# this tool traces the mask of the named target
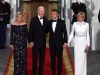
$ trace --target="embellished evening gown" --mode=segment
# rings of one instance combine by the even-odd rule
[[[27,60],[26,62],[27,58],[27,25],[11,25],[11,37],[10,44],[14,46],[14,52],[13,50],[14,58],[14,75],[27,75],[27,62],[26,64]]]
[[[74,22],[73,27],[72,25],[72,30],[68,40],[68,45],[71,41],[73,37],[74,39],[74,52],[75,66],[75,75],[87,75],[87,65],[86,67],[87,63],[87,53],[85,52],[86,46],[90,46],[90,42],[89,29],[89,24],[86,22]]]

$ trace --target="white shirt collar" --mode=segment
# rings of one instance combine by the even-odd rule
[[[38,17],[41,23],[43,26],[43,19],[40,19],[41,18],[38,14]]]
[[[54,33],[55,31],[57,22],[52,22],[52,27]]]
[[[52,20],[57,20],[58,18],[54,19]]]
[[[39,20],[40,18],[42,17],[38,15]]]

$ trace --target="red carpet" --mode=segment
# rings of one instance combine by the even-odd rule
[[[62,75],[74,75],[73,63],[72,63],[70,55],[68,49],[65,49],[63,53],[63,64],[62,71]],[[51,66],[50,62],[51,64],[50,56],[50,52],[49,48],[46,48],[45,62],[44,65],[44,75],[51,75],[51,71],[50,64]],[[29,49],[27,51],[27,75],[32,75],[32,51],[33,50]],[[13,62],[10,62],[14,59],[12,58],[13,56],[12,51],[9,58],[8,64],[6,68],[5,74],[3,75],[13,75],[14,68],[13,67]],[[12,57],[11,58],[11,56],[12,56]]]

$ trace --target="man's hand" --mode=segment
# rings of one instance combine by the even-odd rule
[[[0,18],[0,21],[3,21],[3,18]]]
[[[11,24],[7,24],[7,28],[11,28]]]
[[[65,48],[69,46],[67,45],[69,44],[65,43],[63,44],[63,48]]]
[[[30,42],[29,45],[29,47],[34,47],[34,43],[32,42]]]

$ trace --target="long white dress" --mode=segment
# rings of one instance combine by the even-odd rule
[[[75,75],[87,75],[87,53],[85,52],[86,46],[90,46],[90,42],[89,29],[89,24],[86,22],[75,22],[72,27],[72,30],[68,40],[68,46],[73,38],[74,38],[74,57],[75,63],[74,61],[75,67]]]

